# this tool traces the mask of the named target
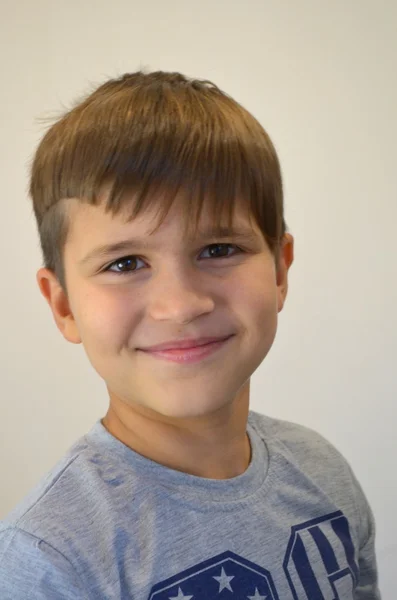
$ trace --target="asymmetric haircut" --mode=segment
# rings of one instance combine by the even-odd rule
[[[63,253],[68,233],[68,199],[73,198],[93,205],[104,204],[105,211],[114,214],[127,211],[127,221],[135,218],[156,202],[159,216],[157,227],[161,225],[177,194],[183,193],[183,215],[186,220],[186,235],[195,233],[204,203],[208,208],[215,230],[222,226],[226,214],[228,228],[232,225],[236,201],[242,203],[250,218],[254,218],[277,262],[281,242],[286,230],[284,217],[282,179],[278,157],[269,136],[257,120],[244,108],[210,81],[191,79],[177,72],[145,72],[139,71],[108,80],[57,118],[44,135],[32,159],[29,188],[38,229],[44,265],[55,273],[62,288],[67,292]],[[104,203],[103,189],[109,190]]]

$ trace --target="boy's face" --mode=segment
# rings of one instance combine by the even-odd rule
[[[282,309],[287,291],[287,271],[293,259],[293,237],[286,235],[278,269],[259,228],[251,229],[249,218],[240,212],[236,212],[235,227],[252,233],[253,239],[200,237],[189,242],[182,235],[185,230],[178,202],[174,203],[166,219],[155,233],[149,236],[148,232],[153,228],[155,213],[146,214],[127,224],[123,217],[106,214],[101,206],[92,206],[70,199],[70,227],[64,255],[65,270],[68,287],[68,299],[52,273],[46,269],[40,269],[37,277],[41,290],[51,307],[58,327],[68,341],[83,344],[91,364],[106,383],[111,400],[125,403],[149,414],[159,413],[167,417],[193,418],[221,409],[243,394],[248,394],[249,379],[268,353],[276,334],[278,312]],[[234,334],[220,349],[198,362],[186,364],[163,360],[139,349],[175,339],[208,336],[225,336]],[[120,251],[90,259],[85,258],[97,247],[138,238],[142,241]],[[198,228],[203,231],[211,224],[204,211]],[[132,257],[130,261],[120,259],[127,256]],[[110,266],[111,271],[102,271]]]

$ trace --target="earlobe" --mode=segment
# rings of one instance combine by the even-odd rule
[[[66,294],[53,271],[46,268],[42,268],[37,272],[36,279],[41,293],[50,307],[56,324],[59,330],[67,341],[77,344],[81,344],[81,338],[78,331],[77,325],[70,307],[69,299]]]

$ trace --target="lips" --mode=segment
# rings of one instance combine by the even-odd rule
[[[211,343],[225,340],[231,336],[230,333],[229,335],[223,336],[202,337],[198,338],[191,338],[183,340],[177,340],[165,342],[161,344],[156,345],[144,348],[138,348],[141,350],[149,352],[170,350],[177,349],[186,349],[193,348],[205,345]]]
[[[169,363],[174,363],[187,366],[188,365],[200,364],[218,352],[221,352],[221,349],[227,347],[229,340],[234,337],[232,335],[225,338],[216,338],[216,341],[192,347],[182,349],[182,348],[152,351],[144,350],[143,354],[156,360],[165,361]],[[197,339],[193,343],[197,343]]]

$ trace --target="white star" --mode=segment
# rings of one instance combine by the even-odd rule
[[[176,597],[169,598],[169,600],[190,600],[194,597],[192,596],[185,596],[182,591],[180,587],[178,589],[178,596]]]
[[[219,590],[219,594],[224,588],[230,589],[228,590],[233,591],[231,587],[229,582],[235,577],[233,576],[228,576],[226,575],[223,567],[222,568],[221,576],[218,577],[214,576],[213,578],[217,580],[221,585],[222,586]]]
[[[255,588],[255,595],[253,596],[249,596],[248,599],[251,600],[265,600],[269,597],[267,595],[265,596],[261,596],[259,593],[257,588]]]

